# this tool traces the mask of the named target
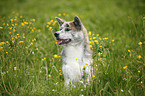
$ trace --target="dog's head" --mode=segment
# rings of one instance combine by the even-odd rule
[[[55,34],[54,34],[57,40],[58,40],[57,43],[59,45],[69,45],[67,44],[72,45],[76,45],[81,43],[84,38],[84,35],[82,31],[83,26],[81,20],[76,16],[75,16],[73,21],[67,22],[66,21],[61,19],[57,17],[56,18],[57,21],[60,27],[60,31],[55,32]]]

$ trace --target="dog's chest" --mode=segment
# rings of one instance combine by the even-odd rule
[[[80,63],[81,65],[82,62],[84,53],[82,52],[84,52],[83,47],[84,46],[66,46],[68,47],[64,47],[63,50],[62,56],[63,62],[67,64],[67,65],[71,64],[75,64]]]

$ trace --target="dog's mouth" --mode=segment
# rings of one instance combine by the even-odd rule
[[[67,44],[72,40],[70,39],[59,39],[57,42],[58,45],[63,45]]]

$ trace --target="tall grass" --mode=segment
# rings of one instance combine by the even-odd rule
[[[80,1],[76,2],[72,1],[74,5],[73,6],[68,2],[64,0],[54,3],[50,1],[50,6],[46,7],[47,3],[37,1],[34,5],[34,1],[25,1],[17,2],[21,5],[17,6],[9,4],[2,1],[4,5],[9,9],[13,7],[14,12],[9,12],[10,10],[5,9],[2,12],[0,18],[0,85],[0,95],[5,96],[27,96],[56,95],[89,96],[87,95],[106,96],[143,96],[145,93],[145,59],[144,55],[145,43],[145,16],[135,13],[133,9],[137,12],[144,12],[142,10],[138,11],[139,7],[142,7],[142,1],[138,1],[137,6],[135,5],[136,1],[132,1],[130,5],[132,9],[126,9],[129,3],[128,1],[123,2],[110,0],[110,2],[104,1],[94,1],[95,3],[84,1],[83,3]],[[56,44],[55,37],[54,39],[53,33],[60,29],[59,28],[55,18],[57,16],[66,20],[72,20],[74,16],[78,14],[88,31],[90,42],[90,46],[93,52],[93,65],[92,63],[93,71],[92,78],[89,85],[84,86],[84,84],[78,83],[75,88],[72,86],[69,88],[64,87],[64,80],[61,68],[62,66],[62,62],[60,54],[62,48]],[[27,9],[22,9],[18,6],[27,5],[28,3],[29,8],[31,4],[35,7],[35,4],[38,5],[34,10],[27,11]],[[52,11],[42,10],[44,7],[52,9]],[[76,9],[81,6],[81,10],[74,11],[74,6]],[[71,5],[70,8],[64,7],[63,4],[67,5]],[[38,4],[43,3],[44,5],[43,7]],[[37,14],[37,10],[41,10],[41,12]],[[59,10],[56,10],[56,7],[59,7]],[[15,0],[10,2],[13,4]],[[6,5],[10,5],[12,7],[9,7]],[[50,14],[46,14],[47,11]],[[103,5],[107,7],[103,7]]]

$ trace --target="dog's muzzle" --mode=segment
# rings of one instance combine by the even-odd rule
[[[59,37],[59,33],[55,32],[57,33],[54,34],[57,40],[57,44],[60,45],[64,45],[68,44],[71,40],[72,39],[60,39]]]

